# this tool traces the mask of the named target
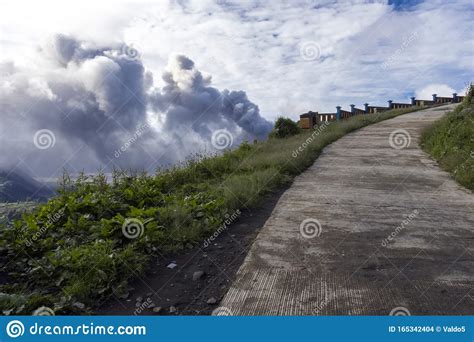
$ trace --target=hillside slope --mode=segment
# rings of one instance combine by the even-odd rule
[[[31,177],[23,173],[0,170],[0,202],[11,202],[32,200],[39,201],[44,201],[52,195],[52,191],[42,184],[38,182]]]
[[[451,112],[424,130],[421,139],[421,144],[424,150],[433,156],[439,163],[440,167],[451,173],[456,181],[471,190],[474,190],[474,90],[472,85],[470,90],[462,103]]]

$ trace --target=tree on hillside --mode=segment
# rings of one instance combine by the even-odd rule
[[[276,120],[274,128],[270,134],[271,137],[282,138],[298,134],[300,131],[298,124],[289,118],[280,117]]]

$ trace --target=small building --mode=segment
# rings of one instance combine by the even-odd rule
[[[306,113],[300,115],[300,119],[299,124],[300,128],[305,129],[310,129],[316,125],[316,115],[319,113],[310,111]]]
[[[309,111],[309,112],[300,115],[299,126],[303,129],[309,129],[324,122],[334,121],[337,120],[337,113],[321,113]]]

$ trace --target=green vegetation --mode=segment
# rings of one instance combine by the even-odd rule
[[[38,206],[38,202],[26,201],[25,202],[1,203],[0,201],[0,223],[6,223],[15,219],[21,218],[22,214],[26,212],[31,212],[34,208]]]
[[[295,135],[299,133],[301,131],[297,123],[295,122],[289,118],[280,117],[276,120],[274,128],[270,134],[270,137],[277,138],[283,138]]]
[[[0,226],[0,261],[4,264],[2,277],[9,280],[0,289],[0,306],[5,314],[30,314],[39,307],[48,306],[58,313],[85,313],[113,293],[126,298],[130,281],[145,271],[154,257],[184,248],[188,244],[199,244],[216,230],[228,214],[256,206],[268,192],[290,183],[294,177],[312,164],[324,147],[346,134],[361,127],[405,113],[411,110],[393,110],[382,114],[358,116],[282,139],[271,138],[265,142],[252,144],[244,143],[237,149],[218,156],[202,157],[170,170],[162,170],[155,175],[115,173],[109,182],[103,174],[92,177],[81,176],[73,182],[66,173],[61,181],[60,194],[11,224]],[[144,229],[132,239],[125,236],[123,229],[131,219],[140,221]]]
[[[422,135],[421,142],[423,149],[434,157],[439,163],[441,167],[452,174],[455,180],[470,190],[474,190],[474,88],[472,85],[469,91],[463,102],[452,111],[429,127],[425,129]]]

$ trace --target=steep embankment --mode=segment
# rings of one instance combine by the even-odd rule
[[[472,87],[468,94],[460,105],[447,115],[424,130],[421,139],[421,144],[424,150],[432,155],[439,163],[441,167],[452,174],[455,180],[469,189],[474,191],[474,91]]]

